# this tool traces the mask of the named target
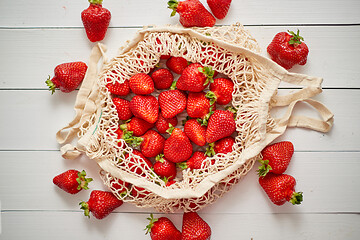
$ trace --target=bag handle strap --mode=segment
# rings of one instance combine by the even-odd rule
[[[98,73],[98,63],[101,57],[103,57],[104,64],[106,60],[105,55],[106,50],[106,46],[100,43],[92,48],[87,71],[77,96],[74,107],[75,111],[75,117],[68,125],[61,129],[56,133],[56,139],[59,144],[66,144],[60,150],[64,158],[68,158],[73,159],[79,156],[81,152],[77,152],[76,147],[72,146],[70,143],[77,135],[81,126],[96,110],[94,106],[94,99],[95,101],[94,95],[97,87],[97,83],[96,81]]]

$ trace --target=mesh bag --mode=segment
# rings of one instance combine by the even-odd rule
[[[141,207],[152,207],[161,212],[172,212],[178,209],[186,211],[196,211],[220,198],[251,170],[261,151],[265,146],[284,133],[287,127],[303,127],[323,132],[330,131],[333,121],[333,114],[321,103],[310,98],[320,93],[322,79],[300,74],[290,73],[270,60],[260,55],[257,41],[239,24],[208,28],[185,28],[178,26],[150,27],[140,30],[132,41],[128,41],[125,47],[120,48],[118,55],[109,61],[105,57],[106,46],[99,44],[93,48],[90,58],[88,70],[77,97],[75,107],[76,115],[73,121],[57,133],[57,141],[62,144],[61,151],[65,158],[73,159],[83,153],[98,163],[102,180],[118,198]],[[112,96],[105,86],[109,83],[122,82],[138,73],[148,73],[159,63],[161,55],[181,56],[190,62],[198,62],[211,67],[218,72],[225,75],[234,82],[233,98],[231,104],[237,110],[235,143],[232,152],[225,154],[218,154],[205,160],[200,169],[179,170],[175,183],[169,186],[148,167],[137,155],[133,154],[133,149],[123,140],[118,140],[115,132],[118,128],[120,122],[115,107],[112,102]],[[293,116],[293,109],[297,102],[304,102],[310,105],[320,113],[321,119],[315,119],[303,116]],[[281,81],[303,86],[300,90],[288,95],[277,96],[277,89]],[[287,106],[287,112],[280,118],[271,117],[270,111],[273,107]],[[76,137],[77,141],[75,147],[72,142]],[[98,63],[102,56],[103,63]]]

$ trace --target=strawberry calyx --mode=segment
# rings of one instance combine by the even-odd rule
[[[210,83],[213,83],[214,82],[213,77],[214,77],[214,73],[215,73],[211,66],[207,67],[200,67],[198,68],[199,72],[203,73],[207,78],[204,84],[204,86],[205,86]]]
[[[155,159],[158,163],[159,162],[164,163],[164,157],[163,159],[164,155],[164,154],[160,154],[156,156]]]
[[[147,234],[151,232],[151,228],[155,225],[153,224],[158,221],[158,219],[153,217],[153,214],[151,213],[149,218],[146,219],[150,221],[149,223],[144,230],[147,232],[144,234]]]
[[[234,119],[236,119],[237,113],[237,112],[236,108],[235,108],[231,106],[227,106],[225,109],[227,110],[225,111],[231,111],[229,112],[233,113]]]
[[[49,91],[51,91],[51,94],[55,94],[54,93],[57,87],[55,83],[51,80],[54,80],[50,78],[50,74],[48,78],[45,82],[49,88]]]
[[[82,189],[86,190],[90,188],[88,188],[88,183],[89,183],[94,180],[91,178],[85,178],[86,174],[85,170],[82,170],[82,171],[78,173],[78,178],[76,178],[76,180],[79,184],[80,185],[76,188],[79,190]]]
[[[217,98],[216,94],[214,92],[210,91],[208,91],[205,96],[206,98],[210,99],[210,105],[212,105],[216,102]]]
[[[135,147],[139,146],[142,143],[143,139],[144,138],[133,136],[133,131],[127,131],[126,128],[126,124],[123,124],[119,126],[123,131],[122,139],[124,139],[126,143],[130,144]],[[119,139],[118,141],[120,141]]]
[[[293,193],[290,200],[288,201],[294,205],[298,205],[301,204],[302,200],[303,202],[303,192],[293,192]]]
[[[178,162],[180,163],[176,163],[176,166],[181,169],[184,170],[188,168],[188,166],[186,162]]]
[[[257,172],[259,177],[265,177],[267,173],[271,170],[272,170],[272,167],[268,164],[269,162],[269,160],[259,160],[260,165],[261,164],[258,168]]]
[[[209,157],[211,157],[215,155],[216,155],[214,148],[215,144],[214,141],[213,143],[209,143],[209,145],[206,149],[205,154],[206,155]]]
[[[102,5],[103,0],[88,0],[89,3],[92,4],[98,5]]]
[[[168,8],[173,10],[170,16],[173,17],[171,16],[175,16],[176,12],[179,2],[175,0],[171,0],[169,1],[168,2]]]
[[[171,135],[173,131],[175,128],[170,122],[169,124],[169,128],[165,131]]]
[[[176,85],[177,81],[173,81],[173,83],[171,85],[169,89],[171,90],[175,90],[176,89]]]
[[[197,122],[201,124],[201,126],[206,126],[208,125],[208,121],[211,116],[214,112],[212,107],[210,107],[210,112],[203,117],[202,119],[200,118],[197,119]]]
[[[87,202],[83,201],[78,204],[82,207],[79,208],[82,210],[84,210],[84,215],[88,217],[89,219],[90,217],[90,213],[89,204]]]
[[[298,28],[297,33],[292,32],[294,31],[289,31],[288,29],[288,31],[291,35],[292,36],[288,42],[289,44],[294,46],[295,47],[301,44],[302,42],[300,41],[304,41],[304,38],[299,35],[299,30]]]

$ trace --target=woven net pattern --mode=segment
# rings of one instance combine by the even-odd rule
[[[258,155],[246,160],[242,155],[245,150],[263,138],[260,128],[270,129],[274,126],[274,122],[267,111],[263,117],[261,97],[267,82],[271,80],[271,76],[256,59],[223,48],[213,43],[210,39],[216,39],[258,52],[260,48],[253,37],[240,25],[234,25],[225,27],[199,28],[194,30],[207,38],[202,40],[185,33],[176,33],[168,31],[154,31],[144,32],[142,39],[118,56],[109,61],[104,67],[100,75],[99,88],[99,111],[80,127],[79,137],[85,134],[92,125],[96,125],[90,144],[87,148],[87,156],[98,161],[109,161],[116,169],[116,175],[102,169],[101,176],[104,182],[118,198],[126,202],[133,203],[140,207],[152,207],[161,212],[172,212],[179,208],[185,211],[197,211],[203,207],[214,202],[225,194],[243,177],[251,170]],[[123,140],[118,140],[115,132],[120,124],[115,107],[112,102],[112,96],[105,87],[107,83],[122,82],[138,73],[148,73],[159,63],[161,55],[181,56],[190,62],[198,62],[206,66],[210,66],[219,73],[225,75],[234,82],[233,98],[231,104],[237,110],[235,142],[232,152],[227,154],[218,154],[212,157],[208,157],[200,169],[189,170],[191,169],[179,170],[175,183],[169,186],[159,177],[137,156],[132,153],[132,148]],[[227,174],[218,181],[209,185],[209,178],[213,176],[220,176],[227,170]],[[188,197],[190,193],[202,192],[201,197]]]

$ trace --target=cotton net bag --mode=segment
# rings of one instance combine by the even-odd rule
[[[171,212],[181,209],[185,211],[196,211],[218,200],[246,175],[260,157],[261,150],[275,139],[283,134],[287,127],[303,127],[326,133],[332,128],[333,115],[323,104],[310,98],[321,92],[322,78],[288,72],[269,59],[259,54],[260,49],[256,41],[240,23],[230,26],[203,28],[184,28],[180,26],[147,27],[139,31],[132,41],[128,41],[115,58],[108,61],[105,55],[106,47],[100,43],[94,47],[91,54],[87,73],[78,94],[75,105],[76,116],[73,121],[57,133],[57,141],[62,144],[61,151],[64,158],[73,159],[84,153],[99,164],[101,177],[106,186],[120,199],[140,207],[153,208],[161,212]],[[205,160],[200,169],[179,170],[174,184],[167,186],[163,180],[137,156],[132,153],[133,149],[123,140],[117,139],[116,131],[120,123],[115,106],[112,102],[112,96],[106,87],[107,83],[123,82],[138,73],[148,73],[159,63],[161,55],[181,56],[190,62],[198,62],[205,66],[210,66],[219,73],[225,75],[233,81],[234,87],[231,105],[237,110],[235,142],[232,153],[218,154]],[[294,105],[299,102],[305,102],[318,112],[322,119],[315,119],[303,116],[292,115]],[[289,95],[277,95],[278,85],[283,81],[304,87]],[[287,112],[280,118],[273,118],[269,110],[279,106],[287,106]],[[137,158],[137,163],[128,159]],[[102,56],[103,62],[99,62]]]

